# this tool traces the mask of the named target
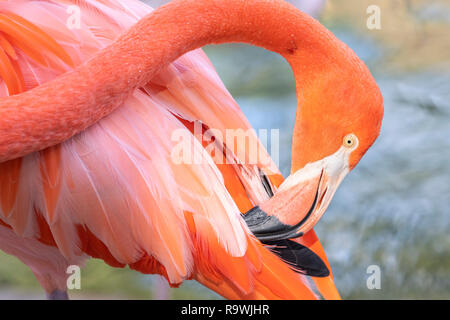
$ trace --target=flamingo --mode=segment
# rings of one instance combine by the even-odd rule
[[[82,266],[87,258],[97,258],[114,267],[129,267],[142,273],[163,275],[173,287],[191,278],[229,299],[339,299],[329,263],[313,228],[325,211],[342,179],[353,169],[378,136],[383,115],[382,95],[368,69],[355,53],[313,18],[281,0],[175,0],[155,10],[136,0],[21,0],[0,2],[0,75],[2,79],[0,106],[0,249],[17,257],[31,269],[50,299],[67,298],[66,271],[70,265]],[[201,46],[240,41],[282,54],[293,69],[297,90],[298,105],[293,135],[291,175],[284,179],[252,130],[245,138],[257,146],[261,156],[254,162],[248,161],[249,149],[245,146],[231,146],[218,134],[211,140],[224,151],[218,158],[206,151],[212,143],[197,137],[196,128],[203,134],[212,129],[224,136],[227,130],[249,130],[251,126],[220,80]],[[173,161],[173,151],[182,142],[172,138],[175,132],[190,136],[189,149],[200,161]],[[68,7],[75,5],[79,8],[80,28],[68,28]]]

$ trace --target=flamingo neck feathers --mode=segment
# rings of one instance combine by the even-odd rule
[[[339,41],[315,20],[284,1],[273,0],[177,0],[157,9],[139,22],[115,42],[82,65],[54,80],[26,92],[0,100],[0,162],[16,158],[60,143],[76,135],[112,112],[125,101],[129,94],[152,79],[159,71],[184,53],[211,43],[244,42],[259,46],[278,53],[285,57],[293,68],[297,84],[303,91],[310,87],[324,74],[333,75],[332,66],[343,68],[347,65],[341,61],[346,59],[347,51]]]

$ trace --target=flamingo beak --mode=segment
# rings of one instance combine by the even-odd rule
[[[349,153],[346,148],[341,148],[334,154],[319,161],[307,165],[286,179],[280,187],[278,191],[282,192],[296,186],[299,190],[297,192],[297,198],[304,203],[298,203],[299,209],[297,212],[301,212],[305,210],[301,208],[306,204],[302,201],[305,199],[314,199],[310,203],[309,209],[306,214],[297,218],[298,224],[297,233],[305,234],[314,227],[324,214],[330,203],[338,187],[350,170],[348,163]],[[293,216],[297,215],[292,213]]]
[[[326,277],[330,275],[330,271],[323,260],[315,252],[289,239],[301,237],[313,228],[323,215],[339,185],[350,170],[349,163],[349,157],[352,150],[342,147],[337,152],[321,160],[307,164],[306,166],[292,174],[281,184],[272,197],[249,211],[243,215],[244,220],[252,233],[271,250],[289,264],[296,272],[316,277]]]
[[[321,160],[309,164],[289,176],[280,186],[273,197],[246,213],[244,218],[253,234],[262,241],[275,241],[299,237],[311,230],[324,214],[339,185],[350,170],[348,164],[349,150],[341,147],[337,152]]]

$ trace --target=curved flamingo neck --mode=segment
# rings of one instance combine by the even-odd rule
[[[10,160],[61,143],[90,126],[109,114],[122,104],[131,92],[151,80],[159,71],[184,53],[211,43],[242,42],[253,44],[281,54],[289,61],[294,70],[297,84],[303,90],[325,70],[331,75],[330,66],[337,58],[336,52],[342,51],[341,44],[323,27],[316,21],[284,1],[274,0],[186,0],[172,2],[156,10],[139,22],[110,46],[101,51],[93,58],[73,71],[27,92],[0,100],[0,162]]]

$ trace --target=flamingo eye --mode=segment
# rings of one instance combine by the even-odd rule
[[[343,142],[344,147],[348,148],[352,148],[353,147],[358,143],[358,139],[357,139],[356,135],[352,134],[349,134],[344,137]]]

